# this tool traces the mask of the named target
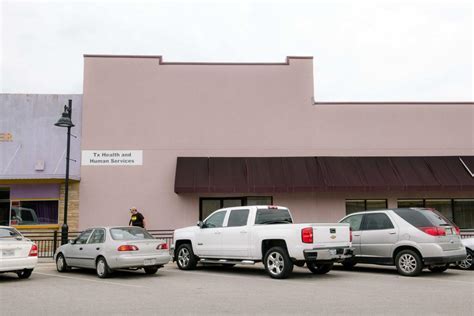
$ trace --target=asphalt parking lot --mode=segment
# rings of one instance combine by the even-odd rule
[[[40,263],[29,280],[18,280],[14,274],[0,274],[0,315],[108,314],[148,314],[260,314],[264,315],[317,314],[420,315],[471,315],[474,308],[474,272],[451,269],[441,275],[425,271],[421,276],[414,278],[400,277],[392,267],[357,266],[354,271],[345,271],[339,266],[326,275],[314,275],[304,268],[296,268],[289,280],[271,280],[260,265],[230,268],[216,267],[201,267],[193,271],[179,271],[174,264],[167,265],[155,275],[149,276],[140,271],[121,271],[109,279],[98,279],[93,271],[75,269],[68,273],[57,273],[53,262]]]

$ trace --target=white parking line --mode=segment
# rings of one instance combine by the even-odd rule
[[[55,277],[60,278],[70,279],[88,282],[104,284],[109,285],[123,286],[127,287],[144,288],[148,288],[144,286],[143,286],[127,284],[114,282],[105,281],[93,280],[76,277],[58,275],[45,273],[37,272],[33,272],[33,274],[37,274],[42,275]]]

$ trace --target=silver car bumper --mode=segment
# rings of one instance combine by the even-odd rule
[[[163,253],[165,254],[155,255],[138,256],[134,255],[121,255],[116,257],[112,260],[108,261],[109,266],[113,269],[124,268],[142,268],[148,266],[160,266],[167,264],[171,260],[171,256],[167,253]]]

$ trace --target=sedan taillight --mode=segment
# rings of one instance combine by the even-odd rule
[[[119,246],[117,250],[120,251],[137,251],[140,249],[137,246],[133,245],[123,245]]]
[[[33,244],[31,248],[28,256],[33,257],[37,257],[38,255],[38,248],[36,244]]]
[[[440,227],[420,227],[418,228],[427,234],[428,234],[432,236],[445,236],[446,234],[446,232],[444,228]]]
[[[159,244],[156,248],[158,250],[167,250],[168,248],[168,244],[166,243],[161,243],[163,244]]]

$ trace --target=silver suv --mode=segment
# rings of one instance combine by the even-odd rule
[[[399,208],[401,209],[369,211],[354,213],[343,218],[340,222],[350,224],[353,236],[354,257],[343,262],[345,268],[351,268],[357,263],[367,263],[387,265],[395,265],[400,274],[406,276],[414,276],[419,275],[424,267],[428,267],[432,272],[444,272],[451,263],[463,260],[466,256],[466,248],[462,245],[458,227],[454,226],[442,215],[433,209],[417,208]]]

